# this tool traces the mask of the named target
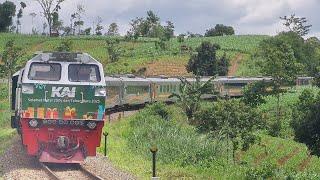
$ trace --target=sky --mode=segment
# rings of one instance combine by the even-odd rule
[[[123,35],[130,29],[129,22],[136,17],[145,17],[148,10],[152,10],[160,17],[163,24],[168,20],[172,21],[175,26],[175,34],[185,33],[188,31],[195,33],[204,34],[206,30],[218,24],[223,24],[233,26],[237,34],[259,34],[274,35],[286,29],[278,17],[295,13],[298,17],[306,17],[313,26],[308,36],[315,36],[320,38],[320,19],[319,21],[320,0],[223,0],[130,0],[66,0],[61,4],[60,16],[66,26],[70,23],[70,15],[76,10],[77,4],[82,4],[85,8],[85,16],[84,14],[85,27],[92,27],[97,20],[98,16],[102,17],[105,31],[110,23],[115,22],[119,25],[119,32]],[[41,9],[35,0],[24,0],[28,7],[24,11],[24,16],[22,19],[22,33],[31,33],[32,26],[35,26],[41,32],[44,19],[41,14]],[[38,14],[34,19],[33,25],[32,24],[31,11]],[[11,0],[17,4],[21,1],[15,0]],[[0,0],[1,4],[5,0]]]

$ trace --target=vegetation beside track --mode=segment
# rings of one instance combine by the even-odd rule
[[[98,37],[91,36],[59,38],[50,38],[39,36],[34,36],[0,33],[0,51],[2,51],[6,42],[11,39],[15,40],[17,45],[23,48],[25,55],[18,61],[21,67],[36,51],[52,51],[56,49],[62,41],[67,39],[72,41],[72,50],[75,51],[87,52],[95,58],[101,60],[105,67],[106,73],[129,73],[136,72],[147,67],[148,70],[149,63],[162,62],[162,61],[171,62],[175,62],[179,61],[182,68],[187,64],[190,53],[204,41],[218,44],[222,47],[218,52],[218,56],[222,56],[225,52],[229,59],[233,59],[240,53],[245,55],[242,61],[246,63],[250,61],[250,55],[262,40],[268,38],[268,36],[258,35],[249,35],[208,37],[190,38],[185,39],[183,42],[179,42],[177,38],[173,38],[168,42],[166,44],[166,49],[162,49],[156,48],[156,44],[157,38],[140,38],[135,41],[126,41],[120,36],[120,47],[122,52],[119,61],[110,63],[110,62],[106,48],[106,39],[111,38],[102,36]],[[235,73],[238,75],[247,75],[249,74],[248,69],[241,65],[242,69],[240,73]],[[163,73],[165,73],[169,70],[163,69]],[[181,47],[185,47],[185,50],[181,50]],[[250,75],[257,75],[252,73]]]
[[[13,138],[15,134],[15,130],[10,127],[10,117],[9,104],[7,101],[7,89],[6,84],[1,84],[0,82],[0,128],[0,157],[12,142],[11,143],[12,136]],[[1,178],[1,169],[1,165],[0,168],[0,180]]]
[[[189,177],[195,179],[208,179],[212,178],[225,179],[232,179],[236,178],[245,179],[270,178],[281,179],[289,178],[302,179],[316,179],[320,178],[320,159],[316,156],[310,154],[305,144],[294,142],[292,131],[289,126],[291,118],[291,109],[298,100],[298,96],[304,88],[295,88],[282,96],[281,105],[287,113],[283,115],[282,137],[274,137],[270,136],[268,121],[266,128],[255,132],[261,139],[252,146],[246,151],[238,150],[234,162],[225,156],[226,150],[224,146],[217,146],[215,139],[210,141],[206,141],[209,137],[204,134],[200,134],[195,128],[186,122],[186,118],[182,110],[175,105],[167,107],[158,104],[150,106],[142,110],[134,116],[106,125],[105,131],[109,132],[107,148],[108,156],[114,165],[135,175],[143,179],[149,179],[152,173],[151,168],[151,154],[149,148],[156,144],[159,149],[158,153],[157,170],[158,175],[162,178],[176,178]],[[274,109],[276,99],[272,96],[266,97],[267,103],[259,106],[258,110],[271,114]],[[267,114],[263,120],[272,121],[272,117]],[[103,142],[99,151],[103,154]],[[319,91],[315,87],[313,91]]]

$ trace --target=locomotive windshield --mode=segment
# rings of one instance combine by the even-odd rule
[[[88,64],[70,64],[68,68],[68,77],[69,81],[74,82],[100,82],[101,80],[99,69],[100,68],[96,65]]]
[[[61,65],[57,63],[49,63],[51,64],[45,63],[32,63],[29,71],[28,78],[31,80],[36,80],[55,81],[59,81],[61,77]]]

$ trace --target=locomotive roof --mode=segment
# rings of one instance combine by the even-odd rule
[[[40,52],[35,54],[37,55],[30,60],[31,61],[38,61],[49,62],[47,61],[53,62],[51,61],[60,62],[78,62],[86,64],[89,63],[93,63],[100,64],[100,63],[87,53],[81,53],[77,52],[73,53],[67,52]]]

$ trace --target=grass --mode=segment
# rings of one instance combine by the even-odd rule
[[[281,124],[282,128],[280,134],[281,137],[286,138],[292,138],[293,136],[293,130],[290,125],[290,124],[292,117],[292,109],[298,101],[299,100],[298,98],[302,91],[307,88],[310,89],[315,92],[319,91],[319,89],[315,87],[307,86],[304,86],[300,87],[294,87],[288,90],[288,92],[281,95],[280,98],[280,110]],[[259,106],[258,108],[261,113],[264,114],[265,118],[269,120],[268,121],[267,124],[270,125],[276,121],[276,116],[277,100],[275,96],[269,96],[265,98],[266,102],[266,103]]]
[[[180,50],[181,45],[188,46],[194,50],[204,41],[209,41],[213,43],[219,44],[221,48],[218,52],[218,56],[222,56],[225,52],[229,58],[233,59],[237,54],[241,53],[245,55],[246,59],[254,50],[259,43],[269,36],[255,35],[241,35],[237,36],[210,37],[196,38],[188,38],[182,43],[178,42],[177,38],[174,38],[167,42],[165,50],[156,49],[155,42],[158,39],[152,38],[140,38],[134,42],[121,41],[120,45],[123,51],[122,55],[119,61],[114,63],[110,63],[105,46],[105,40],[110,37],[103,36],[99,37],[95,36],[71,37],[66,37],[73,42],[73,51],[82,52],[86,52],[102,62],[105,68],[106,74],[117,73],[131,73],[138,70],[140,68],[150,62],[160,62],[164,60],[172,62],[180,61],[183,68],[187,63],[189,56],[189,52],[181,53]],[[11,39],[14,39],[18,45],[24,49],[25,55],[19,60],[19,64],[22,66],[26,60],[30,59],[36,51],[53,51],[59,44],[62,40],[62,38],[51,38],[39,36],[19,35],[14,34],[0,33],[0,51],[2,51],[7,41]],[[241,70],[241,74],[247,75],[245,70]]]
[[[157,168],[159,177],[166,179],[179,179],[183,178],[198,179],[245,179],[251,177],[259,178],[264,177],[268,177],[272,179],[284,179],[289,176],[298,179],[318,179],[320,176],[320,159],[315,156],[311,156],[305,144],[295,142],[292,137],[291,131],[287,130],[283,132],[290,133],[283,138],[270,136],[264,131],[260,131],[256,132],[262,141],[256,143],[245,152],[240,150],[237,151],[235,164],[223,158],[218,148],[215,148],[214,139],[210,142],[206,142],[206,136],[195,131],[185,120],[185,116],[177,106],[163,107],[156,105],[145,109],[133,116],[114,123],[108,124],[104,130],[109,132],[108,151],[108,157],[115,166],[131,173],[141,179],[149,179],[151,175],[151,154],[148,149],[155,144],[159,147]],[[311,87],[301,87],[292,89],[283,95],[281,103],[283,107],[286,107],[285,111],[289,111],[297,100],[299,95],[303,89]],[[275,98],[270,96],[266,98],[268,103],[260,106],[260,110],[268,112],[274,108]],[[103,144],[99,151],[103,152]],[[319,89],[313,88],[314,92]]]
[[[6,91],[7,93],[6,89],[5,84],[0,84],[0,88],[1,92],[0,97],[0,127],[1,125],[0,134],[0,155],[3,153],[10,143],[10,139],[13,137],[15,133],[14,129],[11,129],[10,124],[10,119],[9,104],[7,101],[6,96],[7,98]]]

